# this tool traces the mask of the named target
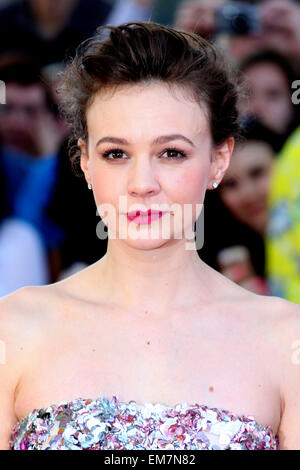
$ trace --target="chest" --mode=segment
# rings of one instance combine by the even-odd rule
[[[270,368],[272,351],[267,349],[264,341],[258,337],[254,330],[247,333],[242,325],[234,327],[222,317],[209,322],[194,319],[192,323],[174,315],[172,322],[154,322],[150,319],[129,322],[121,319],[117,322],[103,317],[100,326],[92,323],[87,326],[74,323],[67,333],[64,329],[48,335],[49,342],[31,363],[22,382],[16,402],[16,412],[19,417],[27,415],[33,408],[45,406],[78,397],[91,398],[103,396],[110,398],[116,394],[123,401],[135,400],[139,403],[149,402],[154,403],[159,402],[172,405],[182,402],[190,404],[199,403],[240,413],[253,415],[262,424],[271,424],[276,432],[280,418],[280,401]]]

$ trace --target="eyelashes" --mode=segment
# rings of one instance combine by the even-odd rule
[[[165,149],[160,155],[160,159],[161,158],[165,160],[180,160],[184,159],[188,156],[185,152],[174,147],[173,147]],[[110,161],[127,160],[127,158],[125,158],[121,155],[125,155],[125,153],[122,149],[116,148],[115,149],[111,149],[106,151],[101,154],[101,157],[105,159]],[[164,157],[163,155],[167,153],[172,156]],[[110,155],[118,155],[118,157],[110,157]]]
[[[174,156],[167,157],[168,160],[172,159],[176,160],[181,159],[183,159],[187,157],[187,155],[184,151],[176,149],[177,148],[167,148],[169,149],[165,149],[165,150],[162,155],[163,155],[167,152],[175,154],[177,154],[177,156],[172,155]]]
[[[124,152],[120,149],[114,149],[106,151],[105,152],[101,154],[102,158],[109,160],[120,160],[125,158],[110,158],[109,156],[112,154],[117,155],[124,154]]]

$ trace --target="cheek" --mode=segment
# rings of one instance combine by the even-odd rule
[[[269,119],[275,121],[280,125],[284,126],[286,121],[291,114],[292,110],[290,106],[289,101],[285,99],[282,99],[282,100],[274,102],[269,103],[266,107],[265,110],[269,115]]]
[[[266,103],[268,107],[268,109],[272,110],[276,115],[276,116],[281,115],[284,111],[285,113],[286,105],[285,101],[271,101],[265,100]]]
[[[287,99],[285,99],[281,102],[280,107],[280,112],[281,116],[283,119],[288,117],[292,114],[293,110],[291,106],[290,101]]]
[[[257,183],[257,193],[259,193],[260,197],[263,198],[267,198],[269,194],[271,180],[271,176],[270,173],[269,173],[262,177],[261,177]]]
[[[203,168],[195,168],[183,172],[172,181],[168,185],[170,189],[172,186],[173,193],[175,190],[176,198],[177,200],[183,203],[203,203],[205,193],[207,188],[206,175],[206,170]]]
[[[93,191],[96,204],[97,207],[104,204],[110,204],[115,207],[117,203],[120,192],[120,188],[113,182],[111,176],[105,178],[105,175],[97,175],[97,178],[94,178],[93,183]]]
[[[126,194],[125,188],[121,186],[124,179],[121,173],[115,170],[118,168],[110,168],[105,165],[95,157],[94,159],[92,156],[89,167],[90,174],[92,175],[92,183],[94,195],[97,204],[109,203],[115,205],[117,201],[120,194]]]
[[[202,203],[204,198],[207,187],[207,176],[208,168],[197,165],[193,165],[185,169],[179,168],[178,172],[163,168],[158,168],[158,179],[164,198],[170,202],[178,202],[179,204],[196,203]],[[93,189],[95,200],[97,205],[105,203],[110,203],[117,207],[119,195],[128,195],[127,178],[126,172],[121,171],[113,171],[109,168],[107,169],[96,161],[91,163],[90,170],[93,175]]]

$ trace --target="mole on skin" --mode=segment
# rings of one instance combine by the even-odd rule
[[[212,386],[210,386],[209,389],[210,392],[213,392],[214,391],[214,387]]]

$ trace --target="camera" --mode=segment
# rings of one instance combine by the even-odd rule
[[[215,11],[215,17],[216,33],[228,33],[233,35],[237,35],[258,34],[262,32],[262,26],[259,17],[259,10],[258,6],[249,4],[242,2],[231,2],[223,5]]]

